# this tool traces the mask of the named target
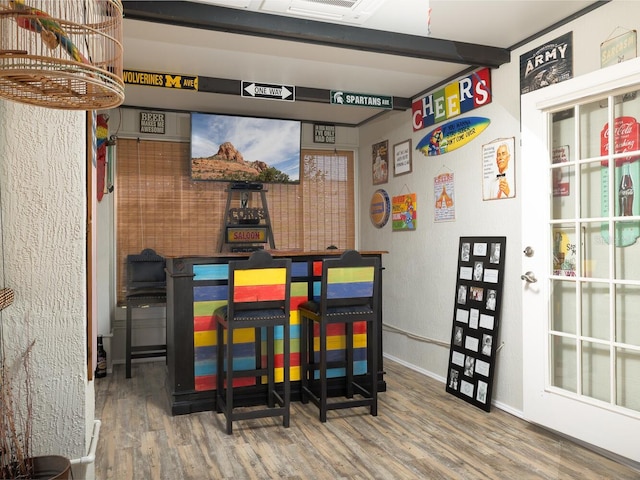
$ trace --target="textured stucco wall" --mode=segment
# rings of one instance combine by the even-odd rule
[[[70,112],[28,106],[0,99],[0,175],[1,231],[0,286],[15,289],[15,302],[0,313],[6,356],[10,359],[31,340],[35,340],[31,368],[34,385],[33,407],[34,415],[33,454],[61,454],[73,459],[86,455],[86,438],[87,420],[93,422],[94,405],[87,405],[93,398],[93,384],[87,381],[86,366],[86,169],[85,165],[86,141],[85,112]]]

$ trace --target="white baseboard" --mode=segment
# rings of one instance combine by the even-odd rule
[[[443,377],[432,372],[416,366],[401,359],[385,353],[383,356],[410,369],[436,380],[444,384],[446,383],[446,378]],[[497,408],[506,412],[519,418],[524,418],[522,411],[514,408],[501,402],[493,400],[491,404]]]

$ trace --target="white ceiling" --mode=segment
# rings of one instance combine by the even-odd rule
[[[141,3],[124,1],[124,68],[128,70],[189,75],[219,79],[241,80],[312,88],[384,95],[411,99],[473,66],[469,63],[454,63],[285,40],[181,26],[180,19],[159,23],[127,17],[128,4]],[[598,2],[588,1],[446,0],[355,0],[354,8],[337,10],[348,12],[360,8],[345,21],[331,21],[345,26],[345,43],[349,43],[348,28],[362,28],[507,49]],[[127,85],[125,105],[149,108],[239,114],[357,125],[385,111],[373,108],[335,105],[315,102],[290,102],[241,97],[239,92],[234,95]],[[313,4],[314,0],[201,0],[194,2],[208,8],[235,7],[239,15],[249,11],[264,15],[265,25],[274,19],[272,11],[281,10],[278,15],[287,14],[286,7],[292,4]],[[336,3],[354,0],[321,0]],[[431,6],[429,34],[429,13],[427,4]],[[363,1],[370,2],[362,9]]]

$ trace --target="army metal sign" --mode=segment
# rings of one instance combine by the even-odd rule
[[[566,34],[520,56],[520,76],[521,94],[524,94],[557,83],[573,78],[572,49],[572,31]]]

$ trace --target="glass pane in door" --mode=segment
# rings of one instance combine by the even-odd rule
[[[549,170],[551,205],[549,216],[549,236],[552,248],[550,287],[551,300],[548,349],[550,353],[549,384],[580,396],[587,397],[614,408],[622,407],[640,411],[640,352],[640,283],[640,229],[640,195],[635,195],[635,189],[640,188],[640,94],[630,93],[605,97],[550,114],[551,128]]]
[[[552,348],[551,353],[551,364],[552,368],[551,375],[551,385],[572,392],[577,392],[577,367],[576,358],[577,352],[576,341],[574,337],[567,337],[555,335],[551,335],[550,338]]]
[[[609,283],[584,282],[582,285],[581,305],[581,335],[584,336],[599,339],[608,340],[610,336],[609,307]]]
[[[637,381],[640,376],[640,351],[628,349],[620,348],[616,350],[617,365],[616,363],[616,379],[617,389],[616,393],[617,399],[616,404],[620,406],[635,410],[640,412],[640,382]]]
[[[576,167],[571,162],[575,161],[577,153],[574,146],[575,124],[574,107],[552,114],[553,143],[552,150],[551,180],[552,202],[552,219],[569,219],[575,217],[575,194],[576,188],[575,177]]]
[[[582,349],[582,394],[586,396],[607,402],[610,402],[610,350],[609,345],[591,342],[583,342]]]
[[[638,320],[640,309],[640,285],[616,285],[616,302],[615,309],[616,315],[615,332],[615,341],[631,345],[640,345],[640,321]],[[640,379],[640,375],[636,378]]]

